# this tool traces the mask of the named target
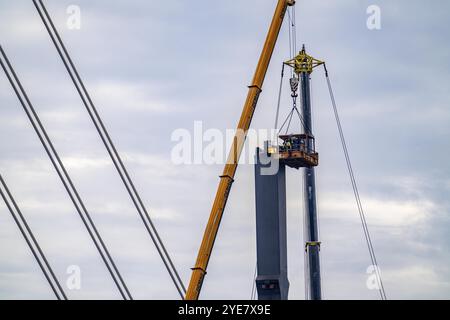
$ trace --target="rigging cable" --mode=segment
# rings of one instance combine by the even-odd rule
[[[310,132],[307,127],[303,117],[297,107],[297,101],[298,93],[297,95],[298,85],[297,78],[292,78],[290,79],[292,94],[293,102],[293,106],[290,112],[285,120],[279,130],[281,132],[286,125],[287,123],[285,134],[288,134],[290,127],[294,114],[295,111],[301,123],[301,128],[306,132]],[[279,101],[281,97],[281,90],[279,93],[279,99],[278,97]],[[277,111],[277,117],[278,115],[278,111]]]
[[[68,194],[94,243],[98,251],[121,295],[124,300],[128,299],[132,300],[132,297],[104,242],[72,181],[65,167],[51,141],[41,121],[27,95],[10,62],[3,49],[0,44],[0,63],[30,122],[44,148]]]
[[[293,54],[292,58],[294,58],[296,56],[297,52],[297,34],[296,15],[296,6],[292,6],[292,26],[293,32],[292,30],[293,36]]]
[[[280,112],[281,100],[283,84],[284,72],[285,68],[285,64],[283,62],[282,66],[281,77],[279,89],[278,99],[277,104],[277,108],[275,122],[274,128],[276,132],[278,130],[279,114]]]
[[[256,286],[257,270],[257,265],[256,263],[253,277],[252,288],[251,296],[250,300],[256,300],[256,292],[257,294]]]
[[[37,0],[32,0],[35,6],[59,55],[63,62],[75,87],[107,151],[127,191],[157,250],[182,300],[186,292],[185,287],[178,272],[175,267],[147,210],[121,158],[97,110],[60,36],[46,8],[41,0],[39,0],[40,7]]]
[[[299,80],[296,76],[293,68],[290,68],[291,72],[291,77],[290,82],[292,94],[293,102],[293,107],[291,111],[283,123],[279,130],[280,133],[287,123],[287,125],[285,134],[288,134],[293,117],[295,112],[300,120],[302,129],[307,132],[309,131],[305,124],[303,117],[297,107],[297,100],[298,80]],[[295,6],[288,8],[288,19],[289,27],[288,25],[289,35],[289,51],[290,59],[294,59],[297,53],[297,36],[296,13]],[[278,130],[278,125],[281,99],[283,78],[284,74],[284,67],[287,63],[283,63],[282,75],[281,80],[279,93],[275,125],[275,129]]]
[[[369,252],[372,264],[374,266],[379,287],[380,296],[383,301],[387,299],[381,276],[376,257],[373,245],[371,239],[366,220],[365,215],[360,197],[359,192],[349,154],[337,107],[329,76],[329,74],[325,64],[324,65],[324,69],[330,96],[335,117],[343,150],[354,194],[365,237]]]
[[[295,13],[295,9],[294,7],[290,7],[287,11],[288,15],[288,19],[289,47],[289,55],[290,59],[294,59],[296,55],[296,34]],[[294,70],[290,68],[291,76],[292,78],[294,75]]]
[[[289,44],[289,56],[292,60],[293,56],[292,41],[292,28],[290,8],[289,7],[287,11],[288,15],[288,26]],[[292,75],[292,70],[291,73]]]
[[[2,176],[0,174],[0,193],[6,205],[19,229],[30,249],[44,275],[56,297],[59,300],[67,300],[67,297],[47,259],[27,222],[5,182]]]

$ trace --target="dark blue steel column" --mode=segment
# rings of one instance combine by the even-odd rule
[[[255,174],[256,225],[257,245],[257,271],[256,286],[259,300],[288,300],[289,284],[287,270],[287,246],[286,223],[286,205],[285,166],[280,164],[280,166],[275,166],[276,170],[262,171],[273,165],[270,161],[272,158],[267,153],[267,143],[266,150],[257,149],[256,155]]]
[[[306,217],[305,222],[306,241],[305,246],[307,257],[307,261],[308,279],[305,280],[308,281],[309,298],[312,300],[321,300],[321,287],[320,264],[320,259],[319,255],[320,249],[320,245],[318,232],[317,209],[316,204],[315,181],[315,171],[314,167],[306,167],[304,170],[304,181]],[[312,117],[310,93],[310,74],[306,72],[299,73],[300,81],[300,94],[303,118],[304,118],[305,133],[313,136],[312,129]],[[307,146],[310,152],[314,147],[313,142],[309,140]]]

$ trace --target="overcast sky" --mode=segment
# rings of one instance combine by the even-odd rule
[[[298,47],[304,42],[311,55],[327,61],[363,202],[388,297],[392,299],[450,299],[450,199],[450,145],[449,74],[450,54],[448,18],[450,3],[444,0],[377,0],[297,1]],[[193,131],[194,121],[203,121],[204,128],[231,129],[235,127],[272,17],[276,0],[258,0],[86,1],[47,0],[48,9],[141,194],[174,261],[187,285],[222,169],[221,165],[174,165],[171,161],[172,131],[182,128]],[[30,0],[0,0],[0,42],[8,55],[105,240],[135,299],[178,299],[178,295],[119,178]],[[82,273],[82,290],[66,290],[70,299],[119,299],[119,294],[32,129],[3,71],[0,76],[0,170],[62,283],[67,280],[66,267],[78,264]],[[378,293],[366,287],[369,258],[337,133],[322,70],[313,73],[314,126],[321,162],[316,174],[322,248],[321,253],[324,299],[378,299]],[[201,295],[203,299],[250,299],[256,255],[253,166],[246,164],[239,167]],[[0,202],[0,299],[51,299],[55,298],[4,204]],[[288,170],[288,246],[290,299],[304,299],[301,172]],[[288,28],[284,23],[252,127],[265,130],[273,127],[282,61],[289,59]],[[381,8],[382,30],[367,29],[367,6],[374,4]],[[74,4],[81,8],[81,30],[68,30],[66,7]],[[289,112],[289,92],[285,86],[282,113]]]

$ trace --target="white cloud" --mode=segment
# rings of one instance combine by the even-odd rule
[[[450,291],[450,283],[447,279],[443,278],[444,274],[440,274],[431,266],[418,264],[396,269],[383,271],[382,274],[387,282],[395,282],[400,288],[395,288],[396,294],[399,294],[401,290],[405,290],[410,298],[415,295],[422,296],[430,295],[436,298],[441,294],[445,294],[441,297],[445,299],[445,295]],[[447,291],[447,293],[443,292]]]
[[[369,224],[379,226],[401,227],[415,225],[422,222],[430,216],[436,206],[431,202],[427,200],[407,201],[401,201],[385,200],[366,197],[362,199],[362,204]],[[352,194],[344,193],[338,193],[330,194],[321,195],[319,204],[321,215],[324,219],[331,218],[357,222],[359,217],[355,200]]]
[[[147,84],[135,84],[127,82],[103,82],[92,86],[91,93],[95,98],[98,103],[108,108],[112,108],[124,113],[132,111],[141,111],[163,113],[173,112],[175,108],[162,100],[155,100],[155,96],[151,94],[158,86]]]
[[[101,168],[109,167],[113,165],[110,159],[108,158],[94,158],[74,157],[63,157],[62,160],[64,164],[67,169],[80,169],[78,170],[84,169],[89,170]]]

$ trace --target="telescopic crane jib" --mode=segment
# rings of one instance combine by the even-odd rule
[[[249,88],[248,94],[238,126],[237,134],[234,138],[230,153],[222,175],[220,177],[220,181],[203,238],[192,274],[186,296],[186,300],[198,300],[203,282],[211,255],[220,224],[234,179],[238,164],[239,159],[244,145],[245,139],[253,117],[262,88],[266,74],[277,40],[288,7],[295,5],[295,0],[278,0],[274,15],[269,30],[255,73],[253,80]],[[238,134],[244,131],[244,136]]]

